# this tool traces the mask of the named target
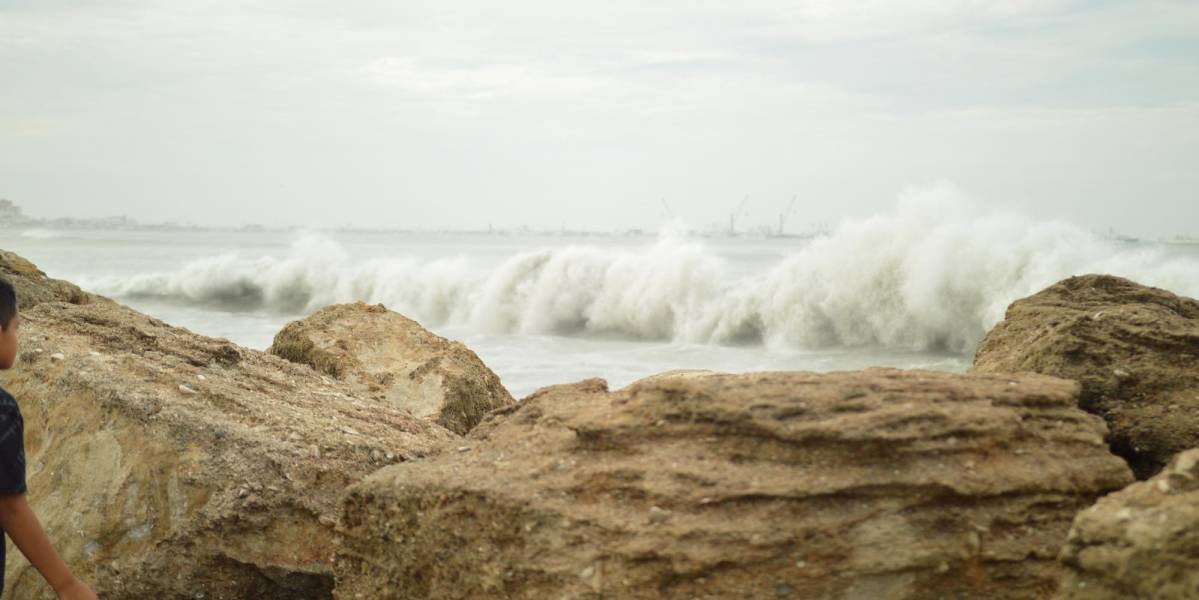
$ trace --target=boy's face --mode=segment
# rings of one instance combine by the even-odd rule
[[[8,369],[13,366],[17,353],[18,347],[17,332],[20,322],[20,314],[14,315],[8,326],[0,330],[0,370]]]

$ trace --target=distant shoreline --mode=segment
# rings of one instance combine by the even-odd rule
[[[516,228],[512,229],[403,229],[348,227],[266,226],[255,225],[235,226],[207,226],[166,223],[162,224],[144,224],[133,222],[112,223],[106,220],[58,219],[41,221],[32,220],[13,223],[0,223],[0,230],[17,231],[27,231],[41,229],[67,231],[154,231],[177,232],[252,233],[290,233],[308,231],[357,234],[477,235],[503,237],[561,237],[658,238],[659,232],[635,229],[603,231],[598,230],[550,229]],[[825,234],[809,233],[801,234],[749,232],[745,233],[711,232],[690,230],[685,233],[690,237],[730,239],[777,239],[808,240],[820,237]]]
[[[636,229],[603,231],[597,230],[549,229],[515,228],[511,229],[404,229],[349,227],[266,226],[255,225],[233,226],[206,226],[169,223],[146,224],[129,221],[115,222],[103,219],[53,219],[0,223],[0,231],[30,231],[34,230],[85,231],[180,232],[207,233],[293,233],[309,231],[327,233],[385,235],[460,235],[506,237],[585,237],[608,238],[658,238],[659,232]],[[812,240],[827,236],[826,232],[797,234],[752,232],[738,233],[689,230],[685,232],[688,237],[710,239],[799,240]],[[1096,232],[1095,236],[1117,243],[1177,246],[1199,246],[1199,237],[1178,236],[1158,239],[1128,239],[1112,237]]]

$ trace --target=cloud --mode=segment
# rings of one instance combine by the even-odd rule
[[[179,220],[225,219],[213,206],[260,221],[306,214],[304,210],[277,211],[282,203],[318,207],[331,196],[344,197],[346,219],[421,218],[434,225],[466,215],[479,220],[557,223],[567,217],[615,226],[645,218],[644,200],[669,195],[698,221],[722,218],[730,198],[790,198],[793,193],[829,198],[827,214],[871,210],[906,185],[947,176],[980,196],[1014,194],[1038,209],[1116,214],[1118,196],[1143,186],[1162,207],[1192,201],[1196,182],[1181,158],[1198,152],[1194,107],[1199,98],[1199,68],[1191,33],[1199,28],[1199,4],[1161,0],[1138,2],[928,0],[884,1],[549,0],[340,3],[230,0],[73,2],[44,1],[0,8],[0,126],[12,135],[0,137],[0,194],[52,212],[140,212]]]
[[[435,101],[457,100],[486,101],[503,96],[552,96],[596,93],[606,86],[600,79],[566,73],[553,73],[527,65],[462,65],[440,64],[411,57],[386,56],[370,60],[353,71],[356,77],[369,84],[395,91],[404,96]]]

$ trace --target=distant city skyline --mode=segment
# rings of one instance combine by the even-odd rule
[[[677,218],[657,229],[645,229],[637,227],[591,228],[545,227],[531,227],[527,225],[504,227],[489,226],[478,228],[460,227],[438,228],[416,227],[396,227],[378,224],[371,225],[349,224],[300,225],[294,224],[268,224],[248,222],[233,224],[200,224],[183,221],[160,220],[156,221],[141,220],[125,215],[113,215],[93,217],[79,217],[63,216],[52,217],[29,215],[9,200],[0,198],[0,230],[9,224],[4,221],[13,214],[20,214],[20,220],[14,224],[29,227],[68,225],[72,227],[107,228],[207,230],[344,231],[396,231],[425,232],[554,234],[565,233],[610,235],[635,234],[656,236],[670,230],[706,235],[768,236],[811,237],[832,233],[840,223],[818,223],[796,224],[780,219],[774,224],[757,222],[735,226],[732,218],[726,223],[710,223],[703,227]],[[1184,241],[1188,243],[1199,243],[1199,235],[1182,233],[1141,238],[1110,226],[1106,229],[1090,228],[1097,236],[1123,241]]]
[[[79,1],[6,2],[0,9],[0,131],[0,194],[40,218],[128,216],[141,221],[236,227],[242,225],[463,230],[508,229],[653,230],[676,218],[697,229],[722,228],[733,212],[744,227],[774,227],[794,196],[798,199],[786,222],[796,229],[889,211],[905,191],[946,181],[985,205],[1150,239],[1199,233],[1199,41],[1199,3],[1183,2],[887,0],[866,5],[808,0],[725,3],[639,2],[450,1],[433,4],[373,0],[357,3],[198,0],[182,4],[139,0]]]

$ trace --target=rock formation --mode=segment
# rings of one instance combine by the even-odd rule
[[[75,285],[65,281],[50,278],[29,261],[12,252],[0,250],[0,277],[14,285],[20,308],[31,308],[39,303],[57,301],[75,304],[85,304],[99,298],[83,291]]]
[[[515,406],[494,412],[452,450],[427,460],[386,467],[352,488],[346,498],[335,565],[338,599],[559,598],[790,598],[801,599],[1048,598],[1056,591],[1061,569],[1056,558],[1074,515],[1101,495],[1133,481],[1126,464],[1107,450],[1102,420],[1077,408],[1078,384],[1044,376],[969,375],[875,369],[835,374],[777,373],[726,375],[693,373],[647,379],[612,393],[601,379],[543,389]]]
[[[321,372],[364,388],[367,395],[386,400],[421,417],[428,418],[457,433],[466,434],[489,410],[512,405],[514,401],[495,374],[465,345],[433,334],[414,321],[378,305],[356,303],[327,306],[304,319],[287,324],[276,336],[269,352],[295,362],[309,365]]]
[[[173,327],[100,297],[81,305],[55,301],[46,289],[64,289],[56,284],[37,286],[44,276],[6,254],[0,258],[4,273],[15,273],[22,305],[21,349],[15,369],[0,373],[0,384],[16,396],[25,419],[28,500],[67,562],[105,600],[176,598],[289,600],[332,597],[333,530],[345,488],[379,467],[427,455],[458,437],[442,428],[389,405],[356,395],[351,386],[280,358]],[[8,557],[5,599],[53,598],[52,592],[19,552]]]
[[[663,379],[703,378],[718,374],[718,372],[705,369],[676,369],[649,375],[638,380],[629,386],[640,385]]]
[[[1094,506],[1082,512],[1075,521],[1062,554],[1062,560],[1068,569],[1060,594],[1061,600],[1120,600],[1131,598],[1162,600],[1188,600],[1199,598],[1199,449],[1193,449],[1177,455],[1165,469],[1147,482],[1141,482],[1103,498]]]
[[[1141,479],[1153,474],[1178,451],[1199,446],[1199,302],[1113,276],[1090,275],[1067,279],[1010,306],[1005,319],[990,332],[976,350],[973,372],[1033,372],[1076,380],[1082,384],[1082,407],[1103,417],[1111,429],[1113,450],[1125,457]]]

